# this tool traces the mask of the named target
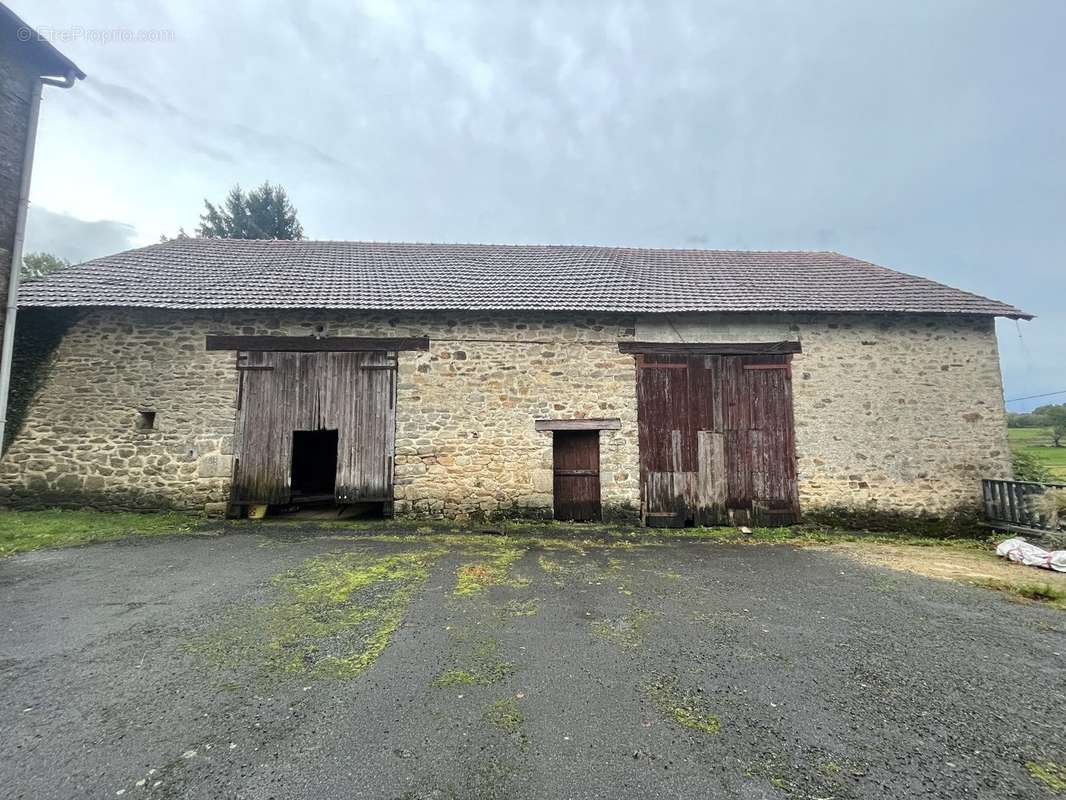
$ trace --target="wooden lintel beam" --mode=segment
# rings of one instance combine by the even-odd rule
[[[227,350],[235,351],[314,352],[427,351],[429,347],[429,339],[425,337],[325,337],[303,336],[247,336],[207,335],[206,340],[206,350],[211,351]]]
[[[622,426],[619,418],[601,418],[599,419],[545,419],[535,420],[535,431],[577,431],[600,430],[619,430]]]
[[[619,351],[623,353],[665,355],[768,355],[802,353],[800,341],[785,341],[754,343],[736,343],[732,342],[714,343],[684,343],[623,341],[618,344]]]

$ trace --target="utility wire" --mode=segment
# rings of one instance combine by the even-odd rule
[[[1058,391],[1011,399],[1006,401],[1008,403],[1016,402],[1024,400],[1041,398],[1046,397],[1063,394],[1066,394],[1066,390]]]

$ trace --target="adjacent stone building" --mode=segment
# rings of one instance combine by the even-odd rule
[[[0,484],[5,502],[238,513],[250,506],[321,502],[374,503],[389,513],[440,516],[513,514],[577,518],[627,516],[662,525],[789,522],[818,509],[874,510],[936,516],[978,504],[981,477],[1010,477],[994,316],[1027,317],[1011,306],[834,253],[646,250],[616,248],[253,241],[187,239],[147,247],[79,265],[25,288],[23,322],[42,325],[56,315],[72,316],[18,433],[0,463]]]
[[[18,304],[8,300],[17,296],[30,174],[42,85],[68,87],[85,76],[81,70],[0,3],[0,301],[0,419],[6,408],[5,362],[10,360],[10,336],[15,319],[7,311]]]

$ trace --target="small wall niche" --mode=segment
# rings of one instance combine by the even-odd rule
[[[137,416],[135,422],[135,429],[139,431],[147,431],[155,428],[156,418],[156,411],[142,410],[137,412]]]

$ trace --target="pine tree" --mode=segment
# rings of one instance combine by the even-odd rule
[[[213,237],[247,239],[284,239],[297,240],[303,238],[303,229],[283,187],[265,182],[262,186],[245,193],[238,184],[230,191],[223,203],[217,206],[205,199],[205,211],[196,232],[199,237]]]

